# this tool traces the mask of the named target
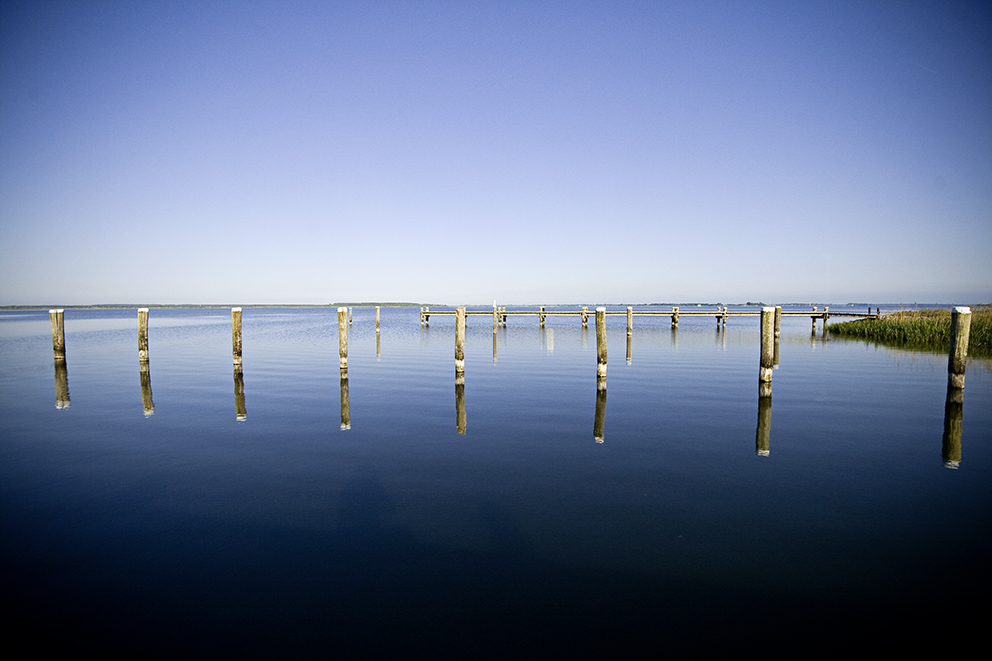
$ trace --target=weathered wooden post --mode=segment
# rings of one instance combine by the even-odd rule
[[[774,365],[777,369],[779,365],[779,353],[781,329],[782,310],[782,306],[775,306],[774,331]]]
[[[375,306],[376,320],[376,326],[375,324],[376,333],[379,334],[380,330],[380,306]]]
[[[350,422],[349,382],[347,369],[340,369],[340,430],[350,430],[351,425]]]
[[[607,353],[606,318],[606,307],[597,307],[595,312],[596,316],[597,361],[597,389],[606,389],[607,361]]]
[[[456,429],[458,434],[466,435],[467,424],[465,402],[465,382],[464,373],[456,372],[455,383],[456,413]]]
[[[627,334],[628,336],[632,335],[633,325],[633,308],[629,306],[627,308]]]
[[[758,414],[756,436],[756,454],[759,456],[769,456],[770,452],[770,435],[772,404],[772,400],[771,396],[759,396],[758,405]]]
[[[588,316],[588,308],[584,306],[581,312],[581,324],[583,328],[587,328]]]
[[[349,326],[352,325],[353,321],[353,307],[349,307],[348,310],[348,322]]]
[[[148,308],[140,308],[137,310],[138,326],[138,340],[139,362],[148,362],[149,358],[148,347]]]
[[[49,312],[53,343],[53,351],[55,361],[65,361],[65,355],[64,320],[64,309],[50,309]]]
[[[247,415],[245,401],[243,372],[241,363],[239,362],[234,365],[234,383],[235,389],[236,421],[241,422],[246,421]]]
[[[829,306],[825,306],[823,316],[823,334],[826,338],[829,316]]]
[[[679,307],[675,306],[672,310],[671,323],[672,328],[677,329],[679,324]]]
[[[493,334],[496,335],[497,333],[498,321],[498,317],[497,304],[495,298],[493,304]],[[495,357],[495,342],[494,344],[494,359]]]
[[[774,366],[774,307],[763,307],[761,313],[761,337],[759,379],[759,397],[771,396],[771,385]]]
[[[507,316],[506,311],[507,309],[504,305],[501,309],[501,317],[503,329],[507,327]]]
[[[238,307],[231,310],[232,318],[232,340],[233,362],[236,365],[242,365],[242,308]]]
[[[466,326],[466,308],[464,306],[456,308],[455,333],[455,368],[456,374],[464,373],[465,360],[464,359],[464,350]]]
[[[420,309],[420,324],[422,328],[423,326],[423,316],[424,318],[423,310],[423,306],[421,306]]]
[[[544,329],[545,325],[545,317],[546,319],[545,310],[545,306],[540,306],[539,320],[540,328]]]
[[[348,368],[347,360],[348,350],[348,343],[347,312],[345,307],[338,307],[338,314],[339,351],[339,369],[345,372]]]
[[[425,327],[429,327],[429,317],[430,319],[429,310],[429,306],[425,306],[424,309],[424,325]]]
[[[954,398],[959,398],[963,400],[963,389],[965,385],[965,378],[971,319],[971,307],[956,307],[952,310],[948,368],[948,399],[952,399],[952,389]]]
[[[812,322],[812,334],[815,335],[816,331],[816,318],[817,306],[813,306],[811,318]]]

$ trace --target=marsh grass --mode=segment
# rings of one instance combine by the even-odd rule
[[[914,349],[947,351],[950,339],[951,311],[943,309],[902,310],[876,319],[868,319],[839,323],[828,326],[828,332],[841,336],[869,340],[884,344]],[[992,305],[973,305],[969,341],[969,355],[976,357],[992,357]]]

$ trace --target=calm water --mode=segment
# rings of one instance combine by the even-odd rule
[[[417,645],[480,652],[650,645],[661,650],[845,641],[862,633],[881,637],[879,613],[895,615],[884,636],[943,636],[973,595],[986,593],[992,521],[992,376],[986,363],[969,363],[957,469],[945,465],[959,450],[943,448],[947,358],[810,335],[810,319],[784,319],[769,427],[759,431],[757,318],[734,319],[719,333],[712,317],[686,318],[673,333],[667,317],[637,318],[627,363],[625,317],[609,317],[609,367],[606,399],[597,399],[595,328],[583,331],[576,317],[550,319],[542,332],[534,318],[512,318],[493,343],[490,317],[469,317],[464,392],[456,393],[453,365],[454,317],[437,317],[423,330],[416,310],[384,308],[378,347],[372,309],[355,309],[346,386],[339,379],[334,309],[244,309],[244,367],[240,381],[232,368],[230,310],[158,310],[150,312],[150,370],[138,369],[135,310],[65,311],[68,406],[61,404],[47,312],[0,312],[0,480],[4,595],[18,613],[11,630],[42,632],[40,643],[248,653],[403,651]],[[457,398],[464,402],[464,435],[458,432]]]

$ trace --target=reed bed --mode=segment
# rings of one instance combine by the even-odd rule
[[[879,319],[867,319],[833,324],[828,327],[828,332],[841,336],[869,340],[884,344],[916,349],[947,351],[949,346],[951,314],[950,310],[940,309],[903,310],[883,316]],[[977,357],[992,357],[992,305],[973,305],[969,342],[969,355]]]

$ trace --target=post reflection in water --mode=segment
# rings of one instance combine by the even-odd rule
[[[381,341],[380,334],[377,328],[376,337],[376,355],[377,359],[381,359]]]
[[[457,432],[462,435],[466,435],[467,423],[465,404],[465,379],[463,373],[456,373],[455,382],[456,423]]]
[[[771,383],[760,385],[767,386],[768,395],[759,395],[758,406],[758,413],[755,448],[757,456],[769,456],[770,452],[770,433],[772,408]]]
[[[546,332],[546,348],[549,355],[553,354],[554,350],[554,328],[548,328]]]
[[[961,459],[961,438],[963,422],[963,389],[948,387],[945,405],[944,428],[942,442],[942,457],[945,468],[958,469]]]
[[[60,360],[55,360],[55,386],[56,408],[60,410],[69,408],[70,404],[69,392],[67,378],[67,366],[64,359]]]
[[[628,333],[626,340],[626,362],[628,365],[632,363],[632,335]]]
[[[497,336],[494,332],[493,337],[493,362],[496,363],[497,361]]]
[[[140,363],[140,378],[144,415],[147,417],[154,414],[154,402],[153,404],[149,361],[143,359]]]
[[[241,364],[234,364],[234,371],[235,400],[236,412],[236,419],[239,421],[245,421],[247,417],[245,402],[243,373]]]
[[[671,329],[671,345],[674,350],[678,350],[678,336],[679,330],[677,326],[673,326]]]
[[[597,385],[596,402],[594,426],[594,440],[598,443],[603,443],[605,439],[604,434],[605,416],[607,395],[605,378],[597,378]]]
[[[347,368],[340,370],[340,396],[341,418],[340,430],[350,430],[351,427],[350,414],[349,389],[348,374]]]

